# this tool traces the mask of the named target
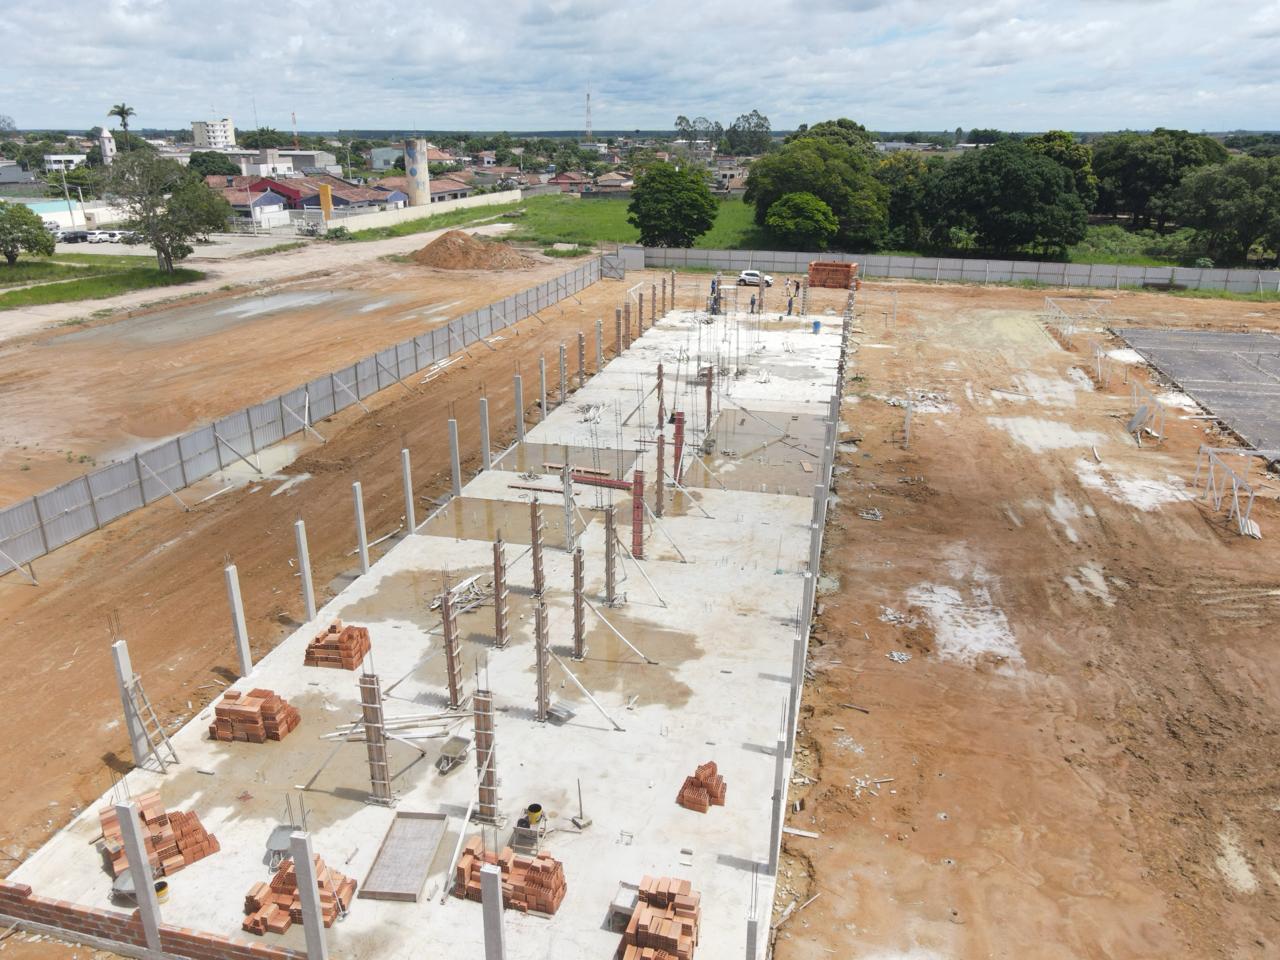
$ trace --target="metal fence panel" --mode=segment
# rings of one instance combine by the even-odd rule
[[[228,445],[242,456],[247,456],[257,450],[251,430],[247,410],[242,410],[214,422],[214,430],[224,445],[223,454],[224,462],[227,462],[227,455],[234,455],[224,447]]]
[[[278,399],[273,399],[251,407],[247,411],[256,449],[262,449],[280,441],[285,435],[281,408]]]
[[[357,395],[362,399],[378,391],[377,365],[372,356],[358,361],[355,365],[356,377],[358,385]]]
[[[89,482],[97,508],[98,520],[103,525],[114,519],[142,506],[143,502],[135,463],[130,459],[100,469],[89,475]]]
[[[278,400],[283,418],[283,436],[288,437],[304,429],[304,419],[308,416],[307,387],[298,387],[281,395]]]
[[[385,389],[395,384],[400,378],[397,373],[397,362],[395,346],[376,352],[373,356],[375,363],[375,376],[378,389]]]
[[[178,442],[181,450],[188,482],[195,482],[213,473],[221,467],[217,442],[214,436],[213,425],[207,425],[180,437]]]
[[[153,502],[166,496],[169,492],[182,489],[186,484],[183,477],[180,447],[176,439],[136,455],[142,479],[142,488],[146,502]]]
[[[91,502],[91,496],[85,477],[80,477],[37,496],[38,514],[44,529],[44,538],[49,551],[79,537],[97,527]]]
[[[9,559],[0,558],[0,569],[8,570],[10,561],[20,564],[26,563],[44,554],[45,550],[34,498],[9,506],[0,512],[0,549]]]
[[[342,410],[354,403],[358,398],[356,390],[358,380],[356,366],[354,365],[339,371],[335,371],[331,376],[334,388],[333,397],[335,412]]]
[[[306,387],[312,423],[317,422],[331,416],[336,410],[334,393],[336,388],[333,383],[332,374],[326,374],[310,382]]]

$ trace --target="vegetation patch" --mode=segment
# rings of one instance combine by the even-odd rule
[[[81,301],[109,297],[136,290],[184,284],[202,279],[205,275],[198,271],[187,269],[163,271],[153,267],[137,267],[104,275],[14,290],[0,294],[0,311],[53,303]]]

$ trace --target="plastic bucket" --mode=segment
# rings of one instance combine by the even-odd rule
[[[812,332],[815,336],[820,333],[822,324],[820,320],[815,320],[812,324]]]
[[[543,808],[541,804],[533,803],[527,807],[526,814],[528,821],[531,826],[537,824],[542,819],[543,813]]]
[[[165,880],[160,880],[155,882],[154,887],[157,901],[160,903],[166,903],[169,895],[169,883]]]

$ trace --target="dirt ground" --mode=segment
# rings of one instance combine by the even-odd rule
[[[869,291],[844,408],[844,438],[823,565],[827,581],[816,622],[792,800],[805,804],[789,821],[819,838],[787,837],[787,887],[777,907],[797,904],[776,935],[780,960],[857,956],[883,958],[1231,958],[1280,956],[1280,779],[1280,678],[1274,648],[1280,611],[1280,479],[1262,479],[1253,513],[1267,540],[1244,539],[1194,495],[1197,445],[1233,446],[1192,409],[1174,409],[1165,442],[1138,447],[1123,431],[1131,411],[1127,378],[1149,379],[1145,367],[1118,364],[1106,390],[1092,382],[1092,335],[1075,336],[1073,352],[1058,346],[1034,321],[1043,292],[902,285],[896,326],[887,322],[888,300]],[[1280,330],[1280,307],[1121,294],[1105,311],[1116,324]],[[884,401],[918,391],[906,450],[903,408]]]
[[[1206,421],[1172,419],[1167,441],[1138,450],[1122,434],[1128,399],[1121,366],[1108,392],[1085,388],[1090,347],[1065,353],[1033,322],[1043,291],[901,284],[897,324],[888,323],[886,286],[869,285],[844,420],[847,427],[823,569],[834,579],[821,601],[792,799],[806,802],[790,823],[821,838],[788,837],[784,905],[822,895],[779,927],[778,957],[1261,957],[1277,950],[1279,880],[1265,848],[1274,844],[1277,674],[1266,656],[1280,602],[1275,573],[1280,512],[1274,489],[1254,509],[1267,540],[1241,540],[1169,477],[1190,481]],[[0,767],[21,774],[0,779],[0,873],[25,857],[130,764],[110,664],[108,615],[117,613],[136,667],[166,722],[179,725],[236,675],[221,568],[229,556],[239,567],[253,648],[260,655],[295,627],[301,604],[294,575],[292,521],[306,518],[316,584],[326,598],[355,572],[350,482],[362,480],[371,538],[395,530],[402,518],[398,449],[412,450],[419,518],[448,486],[446,418],[456,413],[468,469],[478,469],[478,396],[489,395],[495,449],[514,435],[510,378],[519,364],[529,380],[541,354],[553,369],[558,345],[610,318],[630,286],[657,274],[628,274],[626,284],[604,281],[457,363],[413,395],[396,387],[325,422],[326,445],[309,442],[281,477],[240,487],[184,514],[162,501],[38,560],[39,588],[0,578],[0,616],[27,662],[0,677]],[[1280,328],[1277,307],[1132,294],[1119,296],[1108,314],[1146,323]],[[7,955],[27,959],[90,954],[16,933],[3,943]],[[910,450],[901,450],[902,409],[876,398],[904,396],[907,388],[940,395],[914,410]],[[686,305],[702,292],[706,276],[683,276]],[[857,515],[871,506],[882,512],[879,523]],[[818,303],[839,310],[834,291]]]
[[[430,269],[413,264],[381,261],[346,263],[329,247],[334,266],[320,277],[263,284],[247,298],[244,290],[216,292],[172,306],[73,327],[60,327],[0,344],[0,402],[6,414],[0,426],[0,503],[10,503],[267,398],[440,325],[454,317],[567,272],[577,261],[543,261],[530,269],[495,271]]]

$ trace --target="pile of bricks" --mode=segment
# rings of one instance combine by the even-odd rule
[[[285,933],[293,923],[303,923],[301,899],[298,889],[295,865],[292,859],[287,859],[281,865],[269,884],[259,882],[254,884],[245,898],[244,910],[247,915],[241,926],[244,931],[258,935],[267,933]],[[331,927],[340,912],[348,909],[356,891],[356,880],[327,867],[319,856],[315,856],[314,862],[323,926]]]
[[[502,871],[503,905],[524,912],[532,911],[553,915],[562,903],[567,889],[563,865],[544,850],[534,857],[519,856],[509,847],[504,848],[500,855],[485,851],[482,840],[479,836],[469,839],[457,863],[453,892],[455,896],[480,902],[482,898],[480,869],[485,863],[498,864]]]
[[[727,787],[723,777],[719,775],[714,760],[698,766],[694,775],[686,778],[678,794],[676,802],[685,808],[702,813],[708,812],[710,804],[724,806]]]
[[[655,878],[646,875],[641,882],[638,893],[638,902],[623,936],[621,960],[691,960],[698,941],[700,918],[700,894],[692,891],[689,881],[669,877]]]
[[[237,741],[264,743],[269,739],[279,741],[299,725],[300,715],[297,709],[269,689],[254,689],[245,694],[239,691],[227,691],[220,702],[215,705],[215,720],[209,727],[209,738],[226,742]]]
[[[841,289],[849,289],[857,273],[858,267],[857,263],[813,261],[808,264],[808,278],[810,287],[821,287]]]
[[[164,811],[157,792],[151,792],[136,798],[144,826],[143,841],[148,859],[156,876],[169,876],[194,862],[221,850],[217,839],[203,828],[197,814],[178,811]],[[107,842],[113,873],[118,877],[128,870],[129,865],[123,842],[122,829],[114,808],[109,806],[99,811],[103,836]]]
[[[340,620],[334,620],[326,630],[314,638],[308,645],[305,652],[304,665],[353,670],[357,669],[371,649],[368,628],[351,625],[344,626]]]

